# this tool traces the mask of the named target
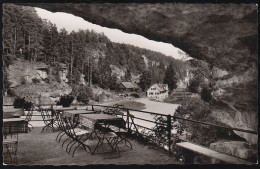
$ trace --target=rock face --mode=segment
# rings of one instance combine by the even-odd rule
[[[248,160],[252,160],[256,159],[257,154],[257,150],[249,146],[244,142],[238,141],[219,141],[221,142],[212,143],[210,144],[210,148],[219,152],[225,153],[231,155]]]
[[[35,104],[53,104],[61,97],[59,96],[65,95],[70,93],[72,89],[69,85],[65,83],[68,79],[66,78],[66,74],[62,74],[58,73],[60,77],[61,81],[57,82],[50,73],[48,73],[51,69],[51,67],[48,67],[46,64],[38,62],[33,63],[20,59],[19,59],[13,63],[15,64],[10,65],[7,69],[7,73],[8,80],[10,84],[10,88],[14,91],[15,95],[21,97],[25,97],[26,100],[34,103]],[[60,72],[66,72],[63,68]],[[50,82],[46,79],[51,79]]]
[[[256,61],[257,39],[257,8],[256,4],[176,4],[172,3],[142,4],[129,3],[125,4],[112,4],[108,3],[102,4],[93,3],[79,4],[48,4],[40,3],[38,4],[23,4],[43,8],[55,12],[65,12],[73,14],[93,23],[112,28],[117,28],[128,33],[134,33],[142,35],[150,39],[170,43],[186,52],[192,57],[204,60],[225,70],[244,69],[252,65]]]
[[[258,75],[257,64],[257,4],[185,4],[163,3],[150,4],[146,3],[142,4],[130,3],[114,4],[106,3],[100,4],[96,3],[80,4],[49,4],[40,3],[36,4],[23,4],[43,8],[55,12],[65,12],[73,14],[93,23],[112,28],[117,28],[128,33],[134,33],[142,35],[147,38],[154,40],[170,43],[188,53],[191,57],[203,60],[227,72],[221,77],[217,77],[214,89],[215,95],[217,99],[225,102],[229,105],[229,109],[240,114],[241,119],[247,118],[251,128],[256,129],[255,117],[257,116],[257,79]],[[244,121],[239,121],[239,118],[231,119],[234,127],[241,123],[245,126]],[[229,111],[225,112],[220,120],[224,121],[230,116]],[[217,111],[224,110],[220,107]]]

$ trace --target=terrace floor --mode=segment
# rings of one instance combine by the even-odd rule
[[[59,131],[54,132],[46,131],[42,133],[41,132],[42,127],[34,127],[31,133],[19,134],[18,148],[17,157],[17,165],[78,165],[101,164],[110,164],[123,165],[136,164],[140,165],[147,164],[159,165],[170,164],[182,164],[182,162],[177,160],[173,157],[169,157],[167,151],[148,146],[141,144],[134,140],[130,140],[134,150],[126,149],[121,152],[121,157],[115,158],[104,159],[104,156],[102,154],[98,154],[92,155],[88,152],[81,148],[77,149],[74,157],[66,153],[62,148],[62,142],[58,143],[55,139]],[[6,159],[3,160],[6,161]]]

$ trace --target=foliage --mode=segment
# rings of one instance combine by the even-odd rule
[[[25,98],[21,98],[17,97],[14,102],[13,104],[14,108],[22,108],[26,110],[28,110],[32,108],[33,107],[33,103],[29,101],[26,101]]]
[[[201,99],[207,102],[211,101],[212,100],[212,96],[211,93],[212,89],[208,86],[203,86],[203,87],[201,91]]]
[[[193,93],[199,93],[199,89],[201,82],[199,78],[193,77],[190,81],[190,82],[188,86],[188,90]]]
[[[129,95],[135,98],[140,98],[139,94],[137,93],[132,93]]]
[[[100,87],[108,89],[115,89],[116,85],[117,77],[113,74],[110,66],[113,65],[121,69],[127,69],[125,76],[126,80],[130,79],[133,74],[138,75],[145,71],[149,72],[148,76],[144,76],[141,83],[143,91],[147,89],[151,83],[162,83],[164,78],[165,70],[165,66],[169,66],[169,63],[172,63],[176,74],[176,78],[180,79],[184,77],[186,73],[186,63],[160,53],[130,45],[111,42],[103,33],[99,34],[94,31],[85,30],[73,31],[69,33],[64,29],[58,30],[56,25],[40,18],[34,8],[28,6],[24,6],[11,4],[3,4],[3,65],[6,67],[12,63],[12,61],[19,57],[30,61],[31,62],[38,61],[55,66],[59,62],[65,64],[69,69],[68,74],[69,84],[78,83],[78,78],[80,74],[84,74],[89,83],[92,83]],[[58,74],[54,75],[56,81],[60,81]],[[148,61],[147,66],[143,57],[146,57]]]
[[[234,134],[230,131],[225,129],[214,127],[215,126],[203,125],[199,124],[190,122],[189,121],[177,120],[179,124],[179,128],[181,128],[181,130],[184,130],[189,133],[189,136],[186,138],[190,141],[201,145],[207,146],[218,139],[226,139],[233,136]],[[176,109],[175,116],[182,117],[182,118],[194,120],[208,123],[213,124],[221,125],[223,126],[224,125],[219,122],[218,122],[212,117],[211,116],[211,111],[209,107],[209,104],[200,99],[196,98],[191,98],[185,102],[180,106]]]
[[[177,88],[177,81],[176,74],[173,67],[173,64],[170,64],[167,69],[165,73],[164,84],[168,84],[168,87],[171,92],[172,90]]]
[[[70,107],[70,106],[74,99],[74,97],[70,95],[64,95],[63,97],[62,95],[57,103],[57,105],[62,105],[64,107]]]
[[[93,99],[93,95],[92,90],[90,87],[81,85],[73,85],[72,88],[72,92],[69,94],[78,100],[76,101],[82,102],[86,104],[87,104],[90,99]]]
[[[145,91],[150,87],[151,83],[151,72],[149,71],[143,71],[140,77],[140,80],[139,85],[143,91]]]

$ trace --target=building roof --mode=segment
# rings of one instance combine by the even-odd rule
[[[160,92],[168,91],[168,85],[166,84],[153,84],[150,88],[153,86],[157,88]]]
[[[121,82],[122,85],[126,88],[138,88],[136,85],[131,82]]]

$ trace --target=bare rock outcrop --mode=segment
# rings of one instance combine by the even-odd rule
[[[50,71],[54,71],[52,67],[40,62],[36,62],[32,63],[26,60],[20,59],[16,61],[7,68],[7,73],[8,81],[10,84],[10,88],[14,93],[15,95],[23,98],[24,97],[27,101],[31,101],[35,104],[52,104],[60,98],[60,96],[68,94],[73,90],[66,82],[69,80],[66,78],[66,70],[64,70],[64,67],[55,74],[58,74],[59,83],[55,78]]]
[[[218,141],[220,142],[212,143],[210,144],[210,148],[219,152],[220,152],[231,155],[244,159],[249,160],[255,160],[257,156],[257,150],[254,148],[249,146],[246,142],[238,141]]]

